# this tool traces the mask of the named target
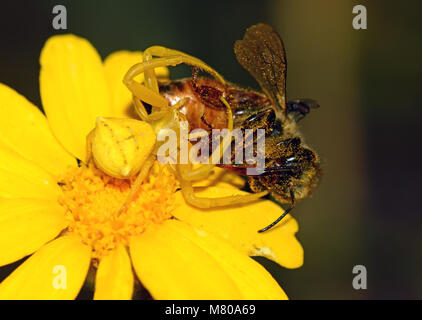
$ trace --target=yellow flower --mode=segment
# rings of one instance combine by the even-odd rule
[[[155,299],[286,299],[286,295],[269,273],[249,256],[256,255],[265,256],[288,268],[297,268],[303,264],[303,250],[295,235],[298,229],[297,222],[290,216],[275,229],[259,235],[257,229],[268,224],[281,214],[282,209],[272,202],[265,200],[242,206],[208,210],[200,210],[187,205],[177,187],[177,181],[166,167],[155,164],[147,180],[127,211],[119,216],[114,215],[129,191],[131,181],[115,179],[90,166],[78,165],[76,159],[85,161],[85,140],[88,133],[95,125],[97,116],[130,117],[130,95],[121,82],[123,75],[130,66],[142,59],[141,52],[117,52],[109,56],[103,64],[98,54],[88,41],[71,35],[50,37],[41,54],[40,90],[46,117],[31,103],[9,87],[0,83],[0,267],[31,255],[0,284],[0,299],[72,299],[77,296],[85,280],[90,266],[97,269],[94,299],[131,299],[135,280],[132,267],[141,283]],[[224,171],[216,171],[212,181],[204,182],[198,195],[206,197],[217,197],[243,193],[234,186],[223,182]],[[157,75],[168,76],[168,69],[159,69]]]

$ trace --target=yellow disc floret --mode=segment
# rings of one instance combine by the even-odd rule
[[[120,244],[127,245],[131,236],[142,233],[150,224],[159,223],[171,217],[174,201],[174,194],[177,188],[177,181],[168,167],[155,162],[147,179],[143,182],[134,198],[122,214],[117,214],[129,194],[134,178],[125,180],[113,178],[92,166],[85,166],[70,169],[59,182],[63,191],[63,195],[58,202],[66,209],[66,216],[69,221],[68,232],[76,234],[88,245],[92,248],[94,257],[99,258]]]

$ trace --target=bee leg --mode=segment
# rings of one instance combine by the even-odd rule
[[[224,197],[216,198],[207,198],[197,197],[194,192],[193,186],[191,181],[184,180],[180,176],[180,171],[179,174],[179,179],[183,195],[187,203],[193,206],[204,209],[227,206],[244,204],[252,202],[268,194],[268,190],[263,192],[244,195],[236,195]]]

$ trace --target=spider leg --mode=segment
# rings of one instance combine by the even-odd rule
[[[135,195],[139,189],[142,183],[148,175],[149,171],[153,165],[155,160],[155,156],[151,154],[147,160],[145,161],[132,186],[130,192],[121,208],[119,209],[118,214],[119,215],[125,211],[127,207],[127,206],[132,200]]]
[[[204,198],[196,196],[191,181],[185,180],[181,178],[180,173],[184,168],[180,165],[179,165],[176,172],[178,173],[181,187],[183,195],[187,203],[193,206],[200,208],[206,209],[210,208],[226,206],[244,204],[252,202],[268,194],[268,190],[263,192],[244,195],[236,195],[224,197],[216,198]]]
[[[134,95],[135,107],[141,118],[145,118],[146,111],[142,104],[142,100],[153,106],[164,108],[168,107],[167,101],[159,95],[158,84],[154,69],[158,67],[176,66],[177,65],[183,63],[202,69],[215,77],[219,81],[225,85],[225,79],[215,70],[199,59],[179,51],[159,46],[152,46],[145,50],[143,55],[144,61],[131,67],[126,74],[123,80],[124,83]],[[144,72],[145,86],[135,81],[134,77]],[[160,58],[153,58],[153,56],[157,56]],[[139,99],[141,101],[135,101]]]
[[[177,50],[167,48],[160,46],[153,46],[146,49],[145,53],[153,56],[164,57],[170,57],[177,56],[180,58],[181,62],[198,68],[210,74],[223,84],[225,84],[225,80],[218,72],[201,60],[197,58]]]
[[[228,148],[230,147],[230,143],[232,138],[231,133],[233,130],[233,117],[230,105],[228,103],[225,98],[221,96],[220,98],[227,108],[228,126],[229,132],[230,133],[223,138],[223,142],[219,144],[219,149],[216,148],[212,153],[209,158],[209,164],[204,164],[197,168],[189,171],[185,171],[181,174],[183,179],[191,181],[196,180],[200,180],[206,178],[209,174],[214,168],[215,164],[213,160],[218,156],[220,161],[223,156],[224,152],[224,145]]]

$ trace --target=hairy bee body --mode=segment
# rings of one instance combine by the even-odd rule
[[[208,131],[211,136],[211,129],[224,129],[228,127],[227,110],[220,97],[224,98],[230,106],[233,116],[234,129],[265,129],[265,172],[258,176],[248,176],[248,182],[252,191],[257,192],[268,190],[279,201],[285,203],[292,201],[291,189],[296,200],[298,200],[308,196],[318,183],[321,170],[317,154],[303,143],[295,118],[295,114],[291,113],[282,114],[280,119],[276,117],[276,107],[266,95],[255,91],[241,88],[233,84],[224,85],[215,80],[203,77],[199,78],[193,77],[160,85],[160,93],[173,105],[182,99],[189,98],[180,110],[186,117],[191,131],[200,128]],[[232,164],[218,165],[241,175],[246,175],[246,166],[234,164],[234,148],[232,148]]]

